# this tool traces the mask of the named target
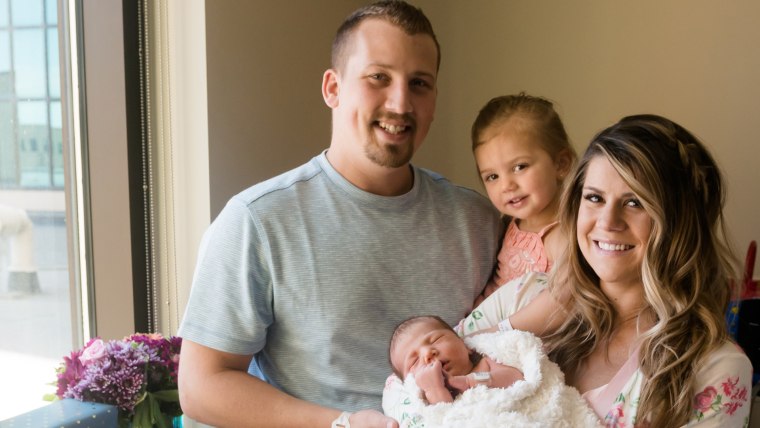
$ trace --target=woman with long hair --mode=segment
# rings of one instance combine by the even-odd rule
[[[566,236],[575,238],[551,278],[554,297],[565,303],[564,323],[544,340],[550,357],[561,366],[570,385],[576,386],[608,426],[673,427],[696,423],[700,426],[746,426],[748,422],[752,366],[745,354],[729,340],[724,316],[730,296],[730,278],[735,276],[735,263],[726,243],[722,212],[725,196],[723,181],[715,162],[703,144],[685,128],[663,117],[652,115],[629,116],[596,135],[583,155],[563,197],[559,220]]]

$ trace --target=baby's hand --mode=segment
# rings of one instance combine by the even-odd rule
[[[455,390],[459,393],[461,393],[470,388],[480,385],[492,386],[492,377],[490,372],[473,372],[467,375],[452,376],[447,379],[449,387]]]
[[[470,388],[467,380],[467,376],[460,375],[458,376],[449,376],[447,379],[448,386],[459,393],[461,393]]]
[[[418,386],[422,391],[429,404],[435,404],[441,402],[453,402],[453,397],[445,385],[444,374],[440,361],[436,360],[431,363],[417,368],[414,372],[415,380]]]
[[[435,359],[432,363],[425,365],[419,366],[414,372],[415,381],[420,388],[424,391],[434,389],[445,388],[444,377],[441,362]]]

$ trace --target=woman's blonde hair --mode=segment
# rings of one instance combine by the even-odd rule
[[[606,158],[641,201],[643,207],[652,219],[652,227],[641,269],[645,300],[643,309],[654,321],[654,326],[642,335],[639,357],[639,366],[645,378],[640,397],[638,416],[640,422],[645,418],[651,426],[680,426],[686,424],[691,415],[694,377],[704,357],[728,338],[724,316],[730,296],[729,279],[736,270],[736,264],[727,244],[722,212],[725,196],[721,175],[713,158],[701,142],[683,127],[665,118],[654,115],[639,115],[624,118],[595,136],[579,163],[563,195],[560,210],[560,225],[572,243],[561,260],[552,281],[571,297],[568,307],[572,315],[559,331],[546,339],[550,357],[570,374],[595,348],[608,342],[614,333],[616,314],[610,301],[599,288],[599,278],[580,252],[576,239],[578,215],[587,168],[591,160],[598,157]]]

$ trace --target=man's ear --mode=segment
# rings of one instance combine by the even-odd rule
[[[322,90],[323,98],[327,106],[333,109],[337,107],[339,102],[338,94],[339,90],[339,77],[337,72],[333,69],[327,69],[323,75]]]

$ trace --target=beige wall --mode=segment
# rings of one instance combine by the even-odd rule
[[[84,49],[86,53],[85,85],[87,93],[87,127],[86,144],[89,160],[89,189],[91,200],[91,254],[85,254],[92,266],[93,307],[95,318],[90,335],[106,338],[119,338],[134,331],[134,323],[131,252],[129,220],[129,196],[127,164],[127,145],[121,3],[113,1],[88,1],[83,3],[84,28]],[[85,269],[83,260],[79,268]]]
[[[250,185],[297,166],[328,147],[330,135],[330,112],[323,102],[321,94],[322,73],[329,67],[330,45],[336,28],[344,16],[364,2],[355,0],[328,1],[294,0],[271,2],[240,0],[206,1],[206,25],[208,98],[210,199],[212,219],[230,197]]]
[[[756,48],[760,35],[760,3],[753,0],[737,0],[727,4],[704,0],[613,2],[600,0],[566,2],[503,0],[416,0],[432,20],[442,46],[443,60],[439,84],[440,91],[436,121],[415,163],[442,172],[453,181],[480,189],[469,147],[469,127],[479,108],[492,96],[523,90],[554,99],[575,145],[581,151],[594,133],[624,115],[647,112],[668,116],[694,132],[711,147],[728,180],[727,218],[741,260],[750,239],[760,239],[760,202],[757,189],[760,182],[760,132],[755,125],[760,115],[760,49]],[[290,0],[286,2],[206,1],[206,11],[211,213],[212,219],[230,196],[249,185],[304,162],[329,144],[329,111],[320,96],[321,73],[329,65],[329,43],[341,19],[362,1],[332,1]]]

